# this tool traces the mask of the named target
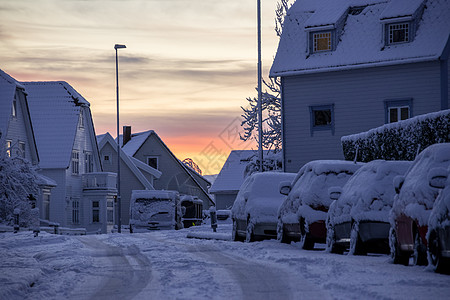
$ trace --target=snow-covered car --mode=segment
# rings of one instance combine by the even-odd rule
[[[351,254],[365,254],[368,252],[384,252],[389,253],[389,232],[390,228],[389,217],[389,213],[391,209],[395,192],[393,180],[396,176],[404,175],[412,162],[400,161],[392,161],[376,160],[366,164],[357,171],[347,182],[342,189],[340,196],[332,203],[328,212],[327,221],[327,249],[333,253],[340,253],[349,248]]]
[[[279,187],[281,182],[291,181],[295,178],[295,173],[267,172],[261,173],[254,173],[247,178],[241,186],[231,210],[233,223],[232,236],[233,241],[244,240],[248,242],[262,238],[276,238],[277,214],[279,207],[286,196],[279,193]]]
[[[130,233],[139,232],[146,232],[149,230],[174,229],[180,229],[184,227],[181,220],[182,211],[181,213],[180,197],[178,191],[156,190],[133,190],[132,192],[130,204]]]
[[[278,214],[277,235],[277,239],[285,244],[303,239],[303,249],[313,249],[315,243],[325,243],[326,239],[326,229],[325,222],[329,206],[332,201],[329,196],[328,189],[334,186],[342,187],[347,181],[363,164],[359,163],[356,164],[350,161],[328,160],[319,160],[309,162],[302,167],[291,185],[280,186],[280,192],[289,192],[288,196],[280,207]]]
[[[441,143],[432,145],[423,150],[416,158],[412,166],[403,177],[396,178],[395,187],[397,192],[390,215],[390,220],[391,226],[389,242],[392,256],[394,263],[408,265],[409,259],[413,254],[414,264],[421,265],[427,264],[426,242],[426,234],[428,230],[428,220],[435,201],[439,193],[440,189],[430,186],[428,178],[428,173],[435,168],[448,168],[450,165],[450,143]]]
[[[443,273],[450,273],[450,169],[437,168],[430,171],[429,178],[429,182],[432,187],[442,189],[435,202],[429,218],[428,225],[427,241],[428,243],[428,258],[429,264],[433,267],[436,272]]]
[[[187,228],[193,226],[198,226],[202,224],[203,218],[203,201],[199,199],[195,196],[189,195],[182,195],[180,198],[181,207],[182,211],[182,220],[184,228]]]

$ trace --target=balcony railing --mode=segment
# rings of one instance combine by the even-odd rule
[[[108,172],[98,172],[96,173],[88,173],[82,174],[82,181],[84,190],[117,190],[117,174]]]

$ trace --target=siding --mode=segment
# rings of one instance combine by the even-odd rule
[[[439,62],[403,65],[304,75],[283,78],[283,83],[285,155],[285,172],[297,172],[301,166],[309,161],[317,159],[343,159],[340,140],[341,136],[360,132],[383,125],[385,121],[384,101],[391,99],[413,98],[412,116],[440,110],[440,81]],[[330,131],[315,132],[311,137],[309,106],[334,104],[335,128],[334,136]]]

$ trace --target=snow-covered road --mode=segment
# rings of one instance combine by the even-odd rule
[[[364,257],[330,254],[320,250],[312,251],[302,250],[300,244],[285,245],[273,240],[251,243],[186,238],[188,233],[202,233],[207,236],[211,235],[209,225],[177,231],[162,231],[138,234],[116,234],[70,237],[41,233],[37,239],[29,232],[0,234],[0,299],[199,299],[440,299],[448,299],[450,292],[450,276],[433,273],[424,267],[408,267],[390,264],[388,255],[374,255]],[[231,224],[220,224],[218,236],[222,238],[231,233]]]

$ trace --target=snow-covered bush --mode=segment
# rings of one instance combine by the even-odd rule
[[[35,213],[32,209],[31,199],[36,197],[38,194],[37,174],[34,168],[28,160],[20,157],[9,157],[6,153],[6,148],[3,146],[0,149],[0,222],[9,225],[14,225],[14,211],[19,214],[19,225],[23,227],[28,227],[34,225]],[[0,140],[1,145],[5,145],[4,140]]]
[[[422,115],[406,120],[388,124],[370,130],[366,132],[342,137],[341,140],[344,156],[346,160],[354,160],[363,162],[367,162],[378,159],[391,160],[412,160],[424,149],[433,144],[450,142],[450,110],[443,111]]]
[[[263,172],[272,171],[282,171],[282,152],[265,151],[265,154],[263,158]],[[259,172],[260,163],[259,162],[259,158],[255,150],[255,155],[251,158],[246,167],[244,171],[244,178],[245,178],[256,172]]]

